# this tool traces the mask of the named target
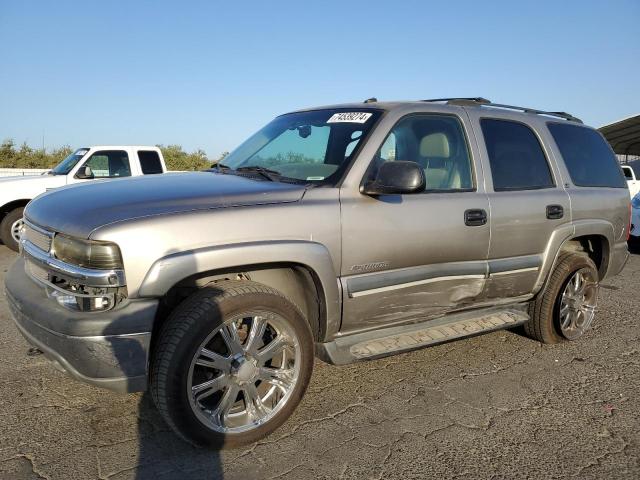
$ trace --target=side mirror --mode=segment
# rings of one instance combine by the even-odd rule
[[[425,174],[422,168],[414,162],[406,161],[390,161],[382,164],[379,169],[375,180],[365,184],[361,190],[363,194],[374,196],[389,194],[406,194],[419,193],[424,191],[426,186]]]
[[[94,174],[89,166],[84,166],[79,169],[75,176],[78,179],[95,179]]]

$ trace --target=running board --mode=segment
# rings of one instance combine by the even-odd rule
[[[338,365],[342,365],[364,360],[379,358],[408,351],[517,326],[529,320],[526,303],[507,307],[486,309],[478,311],[461,313],[423,322],[348,335],[338,338],[331,342],[317,344],[318,357],[327,362]]]

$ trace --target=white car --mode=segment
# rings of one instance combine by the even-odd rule
[[[95,146],[87,148],[79,148],[46,174],[34,176],[0,178],[0,241],[13,250],[18,251],[20,232],[23,224],[22,213],[28,202],[48,190],[64,186],[96,179],[112,179],[135,176],[166,173],[166,166],[161,151],[156,146]]]
[[[634,198],[637,193],[640,192],[640,180],[637,179],[635,172],[631,165],[622,165],[621,167],[626,178],[631,197]]]
[[[632,198],[631,205],[632,210],[631,215],[631,223],[630,230],[629,243],[639,245],[640,247],[640,193],[638,193]]]

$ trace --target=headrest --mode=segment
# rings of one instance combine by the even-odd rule
[[[446,135],[442,133],[434,133],[424,136],[420,143],[420,156],[431,158],[436,157],[445,158],[449,158],[450,154],[449,142]]]

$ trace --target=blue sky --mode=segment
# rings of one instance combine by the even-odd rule
[[[297,108],[376,97],[380,99],[416,99],[449,96],[484,96],[494,101],[571,112],[595,127],[640,112],[640,0],[527,2],[495,1],[305,1],[289,2],[33,1],[0,0],[0,139],[9,138],[40,147],[44,131],[45,146],[105,144],[181,144],[187,149],[204,148],[212,158],[236,145],[276,115]]]

